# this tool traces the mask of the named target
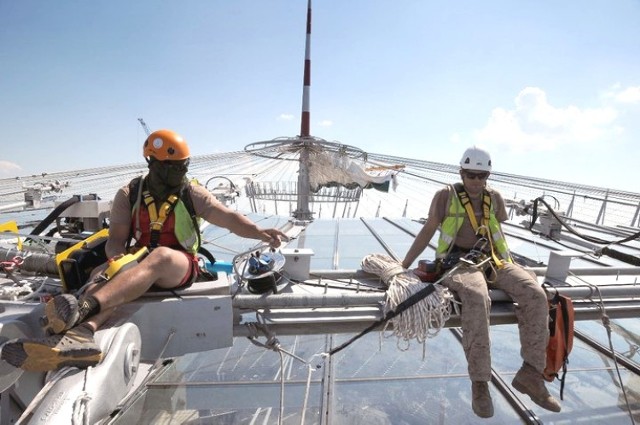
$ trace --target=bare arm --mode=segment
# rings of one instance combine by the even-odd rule
[[[242,237],[260,240],[269,243],[271,247],[276,248],[280,246],[282,240],[288,240],[288,237],[278,229],[272,228],[262,228],[243,215],[228,208],[213,197],[211,193],[201,186],[191,186],[193,204],[197,215],[214,225],[225,228],[237,235]]]
[[[106,244],[105,251],[108,258],[111,258],[117,255],[121,254],[125,254],[126,250],[126,244],[129,237],[130,228],[128,224],[119,224],[111,223],[109,230],[109,237]]]
[[[406,254],[402,264],[403,268],[409,268],[415,260],[425,249],[433,237],[439,225],[439,222],[430,216],[425,223],[423,227],[418,234]]]
[[[269,243],[271,247],[276,248],[281,245],[281,240],[288,240],[288,238],[283,232],[278,229],[272,228],[261,228],[243,215],[227,208],[220,204],[214,206],[216,212],[212,217],[212,224],[226,228],[235,234],[242,237],[256,239]]]

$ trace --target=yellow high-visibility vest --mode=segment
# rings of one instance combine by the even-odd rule
[[[483,193],[483,215],[481,225],[478,224],[470,201],[468,195],[460,183],[451,186],[451,190],[447,206],[447,213],[441,225],[440,234],[436,251],[436,258],[444,259],[447,255],[454,242],[458,232],[462,225],[465,217],[468,218],[472,227],[476,233],[487,238],[491,247],[492,256],[496,265],[501,268],[503,261],[512,262],[508,246],[502,233],[500,223],[496,218],[490,195],[486,190]],[[486,235],[486,229],[489,229],[489,235]]]

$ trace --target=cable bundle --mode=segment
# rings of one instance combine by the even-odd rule
[[[454,298],[448,289],[438,284],[433,284],[436,290],[402,313],[390,320],[393,325],[393,334],[405,341],[415,338],[418,342],[423,343],[429,338],[437,335],[451,315],[451,306],[450,301]],[[385,314],[390,311],[395,310],[397,306],[413,294],[432,284],[422,282],[410,271],[406,270],[395,260],[388,256],[379,254],[370,254],[363,259],[361,265],[363,270],[381,277],[384,283],[388,285],[387,294],[387,301],[385,305]]]

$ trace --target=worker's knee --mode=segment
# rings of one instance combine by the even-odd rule
[[[478,314],[485,314],[490,307],[490,300],[487,285],[481,273],[473,272],[464,272],[455,274],[451,277],[450,284],[450,288],[456,292],[462,302],[463,309],[468,312],[472,311]]]
[[[152,251],[149,254],[142,264],[146,264],[148,266],[153,266],[170,264],[175,260],[176,256],[183,257],[181,253],[171,248],[161,246],[156,248]]]

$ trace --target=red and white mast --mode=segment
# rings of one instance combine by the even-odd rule
[[[301,149],[299,151],[299,167],[297,187],[297,208],[293,213],[294,217],[301,220],[313,220],[313,215],[309,208],[310,189],[309,174],[309,150],[307,144],[311,144],[312,140],[310,136],[310,102],[309,98],[310,92],[310,50],[311,28],[311,0],[308,0],[306,30],[305,55],[303,85],[303,93],[301,123],[301,131],[299,137],[302,143]]]
[[[310,101],[311,63],[310,52],[311,30],[311,0],[308,0],[306,27],[305,56],[304,66],[303,89],[302,108],[300,137],[302,138],[310,136]]]

